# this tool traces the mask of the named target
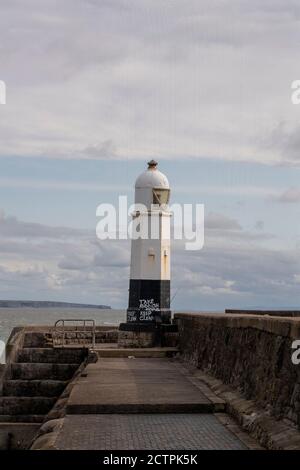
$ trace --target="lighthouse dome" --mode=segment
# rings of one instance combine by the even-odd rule
[[[141,174],[137,179],[135,184],[135,188],[160,188],[169,189],[169,182],[166,176],[161,172],[157,168],[157,162],[151,160],[148,164],[148,169]]]
[[[137,179],[135,185],[135,204],[141,204],[146,206],[147,210],[151,210],[152,205],[157,205],[161,208],[162,205],[167,205],[169,201],[170,189],[169,183],[167,177],[157,169],[157,161],[151,160],[148,164],[148,169],[141,174]]]

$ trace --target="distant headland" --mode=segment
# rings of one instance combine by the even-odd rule
[[[106,305],[102,305],[86,304],[66,302],[50,301],[42,301],[20,300],[0,300],[0,308],[17,308],[21,307],[40,308],[44,307],[47,308],[79,308],[102,309],[111,309],[111,306]]]

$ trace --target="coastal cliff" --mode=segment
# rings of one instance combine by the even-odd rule
[[[0,300],[0,308],[17,308],[21,307],[40,308],[44,307],[45,308],[49,307],[50,308],[74,308],[107,309],[111,309],[111,306],[105,305],[101,305],[74,303],[69,302],[47,301],[42,301],[20,300]]]

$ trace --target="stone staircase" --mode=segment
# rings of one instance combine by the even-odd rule
[[[51,337],[44,334],[40,335],[36,333],[25,333],[25,335],[22,348],[18,350],[14,362],[11,362],[7,367],[3,382],[2,393],[0,397],[0,422],[29,423],[41,423],[46,415],[51,409],[80,365],[88,355],[87,349],[78,347],[65,349],[51,347]]]

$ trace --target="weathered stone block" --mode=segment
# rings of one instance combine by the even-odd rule
[[[155,332],[151,331],[147,332],[123,331],[119,331],[118,338],[118,346],[122,348],[145,348],[154,346],[156,337]]]

